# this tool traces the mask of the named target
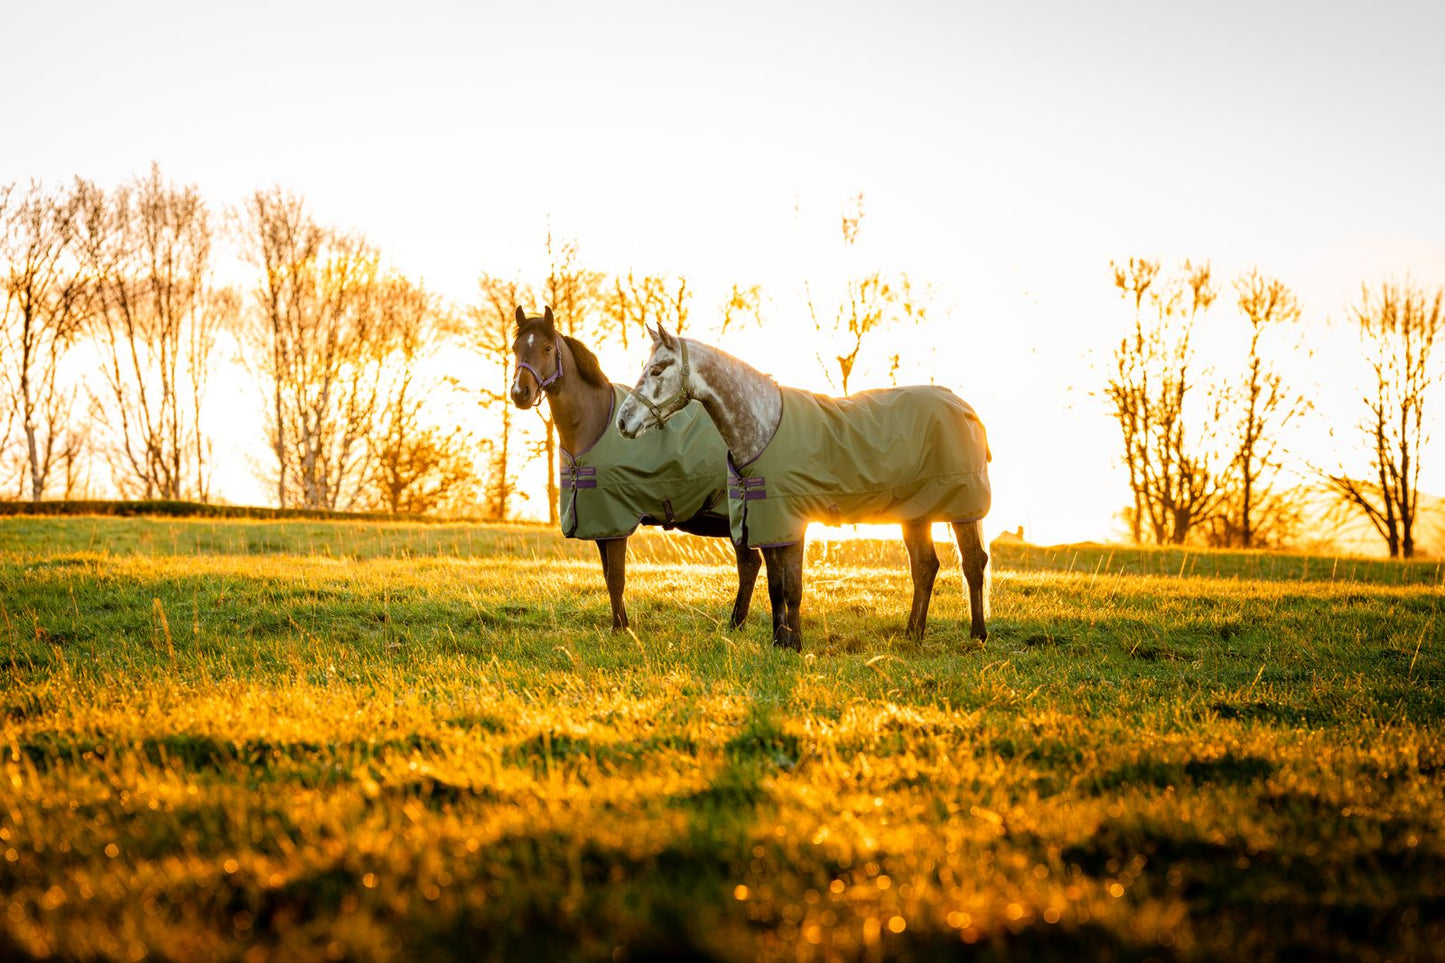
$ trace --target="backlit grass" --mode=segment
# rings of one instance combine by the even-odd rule
[[[595,549],[528,527],[21,517],[0,526],[0,958],[209,959],[625,959],[667,954],[719,959],[1160,958],[1429,957],[1445,944],[1445,652],[1439,567],[1283,556],[1000,546],[989,644],[968,641],[960,579],[949,551],[924,642],[903,637],[910,586],[896,543],[822,543],[809,548],[802,657],[771,649],[764,588],[748,628],[725,630],[735,578],[726,546],[680,536],[635,539],[627,595],[636,634],[611,634]]]

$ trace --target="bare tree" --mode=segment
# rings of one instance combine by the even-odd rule
[[[183,353],[185,361],[185,380],[190,393],[180,401],[188,410],[188,420],[196,429],[192,434],[194,464],[196,468],[197,494],[201,501],[209,501],[211,496],[213,442],[211,437],[199,430],[202,420],[201,411],[213,369],[212,360],[217,344],[217,334],[228,331],[233,338],[239,331],[243,314],[243,298],[232,286],[209,286],[206,292],[200,322],[189,327]]]
[[[366,440],[380,405],[382,368],[393,339],[387,316],[377,305],[379,259],[375,250],[359,237],[318,226],[308,214],[301,199],[278,188],[254,193],[246,205],[239,229],[246,256],[262,273],[255,291],[258,324],[251,340],[268,390],[270,411],[269,442],[276,461],[277,503],[325,509],[351,508],[370,469]]]
[[[1362,513],[1385,540],[1391,558],[1412,558],[1415,552],[1414,527],[1418,509],[1421,452],[1429,439],[1424,413],[1427,394],[1440,375],[1431,353],[1442,330],[1442,300],[1445,290],[1437,288],[1433,295],[1408,283],[1383,283],[1377,292],[1363,287],[1361,302],[1353,311],[1372,381],[1362,399],[1368,412],[1359,425],[1370,450],[1369,480],[1351,477],[1343,471],[1325,476],[1329,487],[1342,502]]]
[[[1111,261],[1115,284],[1125,299],[1133,301],[1133,328],[1131,333],[1120,341],[1114,352],[1114,370],[1106,385],[1105,394],[1112,406],[1114,416],[1121,430],[1125,463],[1128,473],[1133,505],[1130,521],[1133,541],[1141,544],[1143,535],[1146,466],[1151,448],[1144,440],[1150,435],[1150,409],[1146,401],[1149,395],[1150,365],[1146,364],[1154,338],[1152,332],[1146,337],[1143,305],[1150,296],[1160,269],[1160,261],[1131,258],[1125,267]]]
[[[201,428],[201,413],[218,332],[233,321],[236,300],[211,289],[212,232],[209,212],[196,187],[168,185],[155,164],[147,176],[119,188],[109,196],[92,184],[81,182],[83,250],[94,289],[91,332],[101,356],[101,392],[92,392],[92,412],[111,437],[106,454],[120,488],[148,497],[208,499],[211,444]]]
[[[1301,392],[1288,388],[1282,376],[1267,358],[1266,343],[1277,331],[1290,338],[1289,347],[1298,347],[1298,337],[1292,332],[1302,315],[1297,299],[1283,282],[1261,275],[1256,269],[1234,281],[1238,307],[1251,326],[1245,374],[1234,392],[1239,414],[1227,474],[1227,491],[1216,525],[1215,543],[1250,548],[1264,542],[1279,542],[1289,537],[1302,519],[1297,500],[1275,490],[1282,467],[1280,431],[1310,408],[1308,401]]]
[[[851,380],[867,340],[877,331],[893,323],[906,320],[918,323],[926,321],[928,294],[926,290],[915,293],[907,274],[890,279],[877,270],[864,275],[847,277],[841,296],[829,311],[820,315],[810,284],[804,286],[809,310],[815,329],[836,354],[830,359],[818,356],[828,379],[844,395],[849,394]],[[850,250],[856,246],[864,215],[862,193],[851,199],[841,218],[841,236],[845,249]],[[890,373],[895,375],[899,364],[899,355],[890,356],[891,364]]]
[[[720,305],[719,313],[722,319],[719,334],[726,334],[731,327],[740,326],[750,322],[762,326],[762,288],[758,284],[745,287],[734,282],[726,299]]]
[[[7,187],[0,199],[0,263],[3,267],[4,309],[0,319],[0,368],[7,397],[7,426],[18,422],[22,487],[28,482],[30,500],[42,500],[55,467],[66,466],[66,476],[74,479],[73,467],[84,440],[75,427],[73,417],[77,388],[66,385],[61,376],[62,362],[83,326],[90,291],[75,247],[80,201],[76,191],[51,190],[33,181],[26,190]]]
[[[1211,520],[1225,496],[1223,482],[1213,463],[1211,429],[1222,413],[1221,398],[1205,396],[1212,409],[1205,418],[1194,417],[1192,401],[1201,391],[1194,379],[1192,335],[1197,319],[1216,299],[1209,265],[1195,266],[1186,261],[1179,276],[1160,284],[1158,261],[1131,259],[1126,267],[1112,262],[1115,285],[1134,308],[1133,329],[1114,349],[1114,367],[1103,392],[1121,429],[1134,504],[1130,520],[1135,539],[1142,542],[1145,521],[1156,543],[1183,543],[1195,528]]]
[[[434,393],[419,369],[422,362],[435,355],[456,324],[427,291],[400,277],[390,277],[378,282],[377,309],[393,340],[384,381],[380,431],[367,436],[372,465],[364,498],[367,504],[392,513],[427,514],[442,508],[461,508],[470,502],[476,487],[475,473],[468,452],[471,446],[468,434],[460,425],[448,430],[426,422],[424,400]]]
[[[689,319],[691,294],[685,276],[670,277],[663,275],[637,275],[632,270],[624,277],[616,276],[604,300],[604,311],[611,321],[610,327],[619,332],[624,348],[628,345],[629,332],[635,331],[640,336],[649,325],[655,327],[659,323],[680,334],[686,327]]]
[[[461,426],[448,430],[420,422],[418,405],[405,408],[398,404],[390,408],[380,436],[373,439],[374,465],[369,494],[376,508],[395,514],[429,514],[444,510],[458,512],[465,509],[476,491],[475,471],[466,453],[470,438]]]
[[[480,302],[469,310],[469,341],[496,378],[495,388],[480,387],[476,389],[481,396],[481,403],[499,414],[500,430],[489,442],[488,470],[483,495],[483,513],[487,519],[504,520],[510,516],[512,500],[518,495],[511,455],[515,411],[510,402],[509,393],[512,369],[515,311],[517,307],[534,304],[534,293],[520,281],[499,279],[483,274],[478,279]]]
[[[0,473],[7,472],[7,452],[9,451],[11,438],[15,428],[15,417],[19,406],[12,404],[10,400],[13,396],[7,372],[0,368],[0,398],[6,399],[3,410],[3,422],[0,422]],[[7,486],[4,476],[0,475],[0,491],[4,490]]]
[[[552,308],[560,333],[587,341],[596,341],[607,333],[609,320],[605,313],[598,310],[602,304],[603,275],[580,264],[580,248],[576,239],[556,239],[549,228],[546,238],[548,270],[542,289],[544,303]]]
[[[1190,424],[1188,400],[1199,386],[1192,378],[1193,361],[1192,335],[1199,312],[1206,311],[1217,297],[1208,263],[1196,267],[1185,261],[1173,301],[1173,312],[1179,316],[1179,335],[1166,354],[1158,406],[1152,421],[1162,430],[1154,446],[1159,471],[1153,480],[1151,505],[1158,514],[1152,521],[1156,532],[1168,531],[1168,540],[1178,545],[1185,541],[1193,528],[1208,521],[1223,500],[1224,486],[1213,465],[1212,428],[1218,424],[1221,413],[1220,398],[1205,396],[1210,409],[1208,415],[1199,425]]]
[[[15,401],[18,397],[16,385],[12,384],[10,365],[0,363],[0,397],[3,401],[3,421],[0,425],[0,472],[5,470],[11,438],[15,429],[16,417],[20,407]],[[0,240],[6,240],[7,246],[0,252],[6,256],[8,265],[9,211],[10,200],[14,192],[14,185],[0,185]],[[0,314],[0,321],[5,325],[0,330],[8,347],[11,298],[7,271],[5,293],[6,297],[4,314]],[[8,487],[4,479],[0,477],[0,490]]]

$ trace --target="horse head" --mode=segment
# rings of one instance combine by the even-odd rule
[[[617,430],[626,438],[635,438],[651,427],[664,427],[669,417],[686,406],[691,399],[691,373],[686,342],[668,331],[659,323],[655,331],[648,327],[652,340],[652,351],[634,388],[618,410]]]
[[[518,408],[527,409],[540,403],[544,392],[563,376],[560,348],[560,336],[556,329],[553,313],[549,305],[541,317],[528,317],[520,305],[516,310],[516,333],[513,344],[515,368],[510,393],[512,401]]]

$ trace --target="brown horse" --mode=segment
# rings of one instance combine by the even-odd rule
[[[730,537],[726,503],[726,450],[709,419],[697,410],[680,430],[658,439],[647,460],[625,457],[641,453],[628,441],[620,459],[612,457],[616,433],[613,416],[627,390],[609,382],[594,354],[578,340],[558,333],[550,306],[541,317],[530,317],[518,306],[513,350],[516,366],[510,394],[518,409],[533,408],[546,397],[559,438],[564,464],[561,471],[561,514],[564,536],[592,539],[597,545],[611,605],[613,630],[622,630],[630,625],[623,600],[627,538],[640,525],[657,525],[707,537]],[[745,621],[762,559],[759,551],[734,544],[739,582],[730,625],[737,628]]]
[[[660,327],[653,335],[653,350],[634,389],[617,413],[617,429],[628,439],[665,425],[694,400],[711,416],[729,450],[729,507],[735,544],[761,548],[767,568],[774,644],[800,650],[803,543],[808,519],[832,522],[899,521],[910,557],[914,591],[907,633],[922,637],[939,563],[930,532],[932,521],[950,521],[958,543],[969,598],[972,638],[986,640],[987,562],[980,522],[991,501],[987,472],[988,450],[983,428],[972,408],[947,389],[925,386],[869,392],[846,399],[831,399],[779,386],[772,378],[715,347],[674,336]]]

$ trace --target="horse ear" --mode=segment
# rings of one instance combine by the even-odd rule
[[[555,327],[555,324],[553,312],[550,306],[545,306],[544,313],[544,317],[546,324],[550,327]]]
[[[657,326],[656,339],[662,344],[670,350],[676,350],[677,345],[675,337],[665,329],[660,321]]]
[[[515,317],[517,326],[519,329],[526,320],[526,315],[522,306],[516,306]]]
[[[661,336],[652,327],[644,322],[644,328],[646,332],[650,337],[653,343],[654,347],[662,341]]]

